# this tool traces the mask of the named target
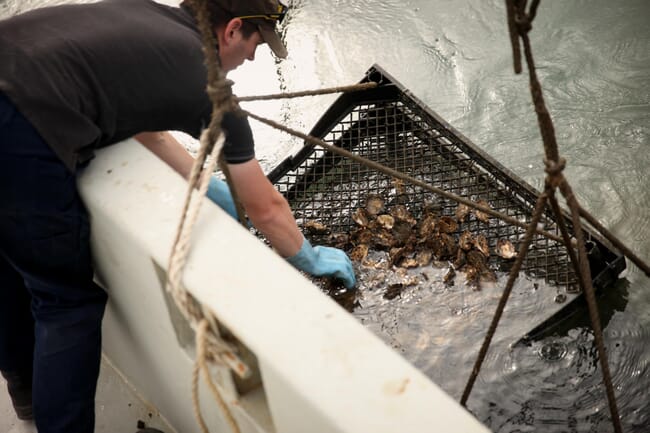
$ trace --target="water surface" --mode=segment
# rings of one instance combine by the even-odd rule
[[[514,76],[503,0],[335,0],[331,1],[295,0],[284,31],[290,58],[277,63],[265,48],[258,50],[258,61],[233,73],[236,94],[244,95],[298,90],[357,83],[372,64],[377,63],[477,145],[539,189],[543,184],[543,149],[525,74]],[[650,4],[645,0],[608,1],[604,0],[542,1],[530,38],[546,102],[554,121],[561,154],[568,160],[566,174],[583,206],[648,262],[650,258],[650,155],[648,151],[650,122]],[[542,310],[550,295],[542,289],[533,292],[522,280],[515,304],[510,304],[467,406],[491,430],[502,432],[611,432],[612,426],[588,319],[583,314],[569,331],[525,347],[509,348],[512,336],[525,329],[528,313]],[[393,302],[367,296],[364,307],[355,313],[362,322],[424,372],[441,387],[458,400],[471,369],[500,291],[499,284],[478,294],[459,285],[455,288],[403,294],[419,298],[419,303]],[[650,426],[650,401],[646,390],[650,387],[650,280],[629,262],[627,272],[602,304],[606,324],[604,334],[624,432],[646,432]],[[252,103],[246,108],[307,132],[333,100],[334,95],[296,100]],[[259,158],[267,171],[302,145],[298,140],[260,125],[254,125]],[[0,0],[0,16],[8,16],[36,7],[58,3],[52,0]]]

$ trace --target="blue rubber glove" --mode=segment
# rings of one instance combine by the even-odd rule
[[[207,192],[206,194],[208,198],[220,207],[236,220],[238,220],[237,210],[231,193],[228,184],[215,176],[212,176],[209,183]]]
[[[344,284],[348,289],[352,289],[356,285],[356,280],[351,261],[346,254],[342,250],[330,247],[318,246],[312,247],[309,241],[303,237],[303,242],[301,248],[297,254],[286,259],[291,264],[296,268],[315,276],[326,276],[335,277],[342,280]]]

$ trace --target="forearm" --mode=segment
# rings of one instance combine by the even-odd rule
[[[262,232],[279,254],[285,258],[296,254],[302,245],[302,234],[298,228],[289,205],[286,200],[273,186],[266,177],[255,159],[241,164],[230,164],[229,169],[237,194],[247,213],[250,220],[257,229]]]
[[[164,131],[162,132],[144,132],[136,135],[134,138],[144,145],[148,149],[169,165],[186,179],[189,178],[194,161],[194,159],[187,151],[169,132]]]
[[[257,215],[254,213],[249,212],[249,217],[254,226],[263,234],[279,254],[283,257],[289,257],[295,255],[299,250],[302,245],[303,240],[303,236],[297,226],[289,205],[278,192],[279,196],[272,207],[268,209],[262,214]]]

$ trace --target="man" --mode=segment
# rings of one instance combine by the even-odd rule
[[[92,433],[94,424],[94,400],[101,353],[101,321],[106,300],[106,293],[92,282],[88,216],[76,188],[76,174],[91,162],[94,149],[134,136],[186,178],[194,160],[165,130],[183,130],[197,137],[210,116],[211,103],[205,93],[206,79],[200,35],[188,4],[176,9],[147,0],[107,0],[92,4],[59,6],[32,11],[0,22],[0,367],[19,418],[34,417],[39,433]],[[337,276],[351,289],[356,282],[349,258],[338,249],[311,246],[298,229],[287,202],[267,180],[254,156],[252,134],[246,119],[228,113],[222,125],[228,138],[224,150],[234,185],[251,222],[269,239],[276,251],[297,268],[313,275]],[[219,46],[219,58],[226,73],[248,60],[253,61],[258,44],[267,43],[280,58],[287,55],[274,26],[284,16],[285,8],[275,0],[211,0],[210,12]],[[232,198],[226,184],[213,177],[207,196],[234,216]]]

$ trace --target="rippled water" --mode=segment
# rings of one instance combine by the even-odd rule
[[[255,63],[232,73],[239,95],[305,89],[356,83],[373,63],[378,63],[424,102],[480,147],[539,189],[543,183],[542,146],[525,75],[514,76],[503,0],[295,0],[285,32],[290,58],[278,63],[262,48]],[[650,258],[650,155],[648,151],[650,122],[650,3],[645,0],[610,1],[606,0],[542,1],[531,37],[546,102],[555,124],[560,151],[568,162],[566,173],[582,205],[648,262]],[[500,432],[611,432],[612,426],[588,319],[584,313],[566,333],[526,346],[509,347],[512,337],[526,328],[528,317],[541,310],[549,295],[541,289],[533,293],[523,281],[518,294],[512,298],[467,406],[490,429]],[[476,293],[459,284],[453,288],[404,292],[404,302],[391,302],[366,292],[363,307],[355,312],[360,320],[453,396],[459,398],[474,361],[500,289],[499,284]],[[623,278],[601,303],[606,324],[604,334],[620,412],[625,432],[645,432],[650,430],[650,280],[630,262]],[[335,97],[329,96],[277,102],[250,103],[248,109],[308,131]],[[301,145],[299,141],[257,124],[258,156],[267,170]],[[5,16],[55,1],[49,0],[0,0],[0,15]],[[418,303],[407,303],[408,297],[418,297]]]

